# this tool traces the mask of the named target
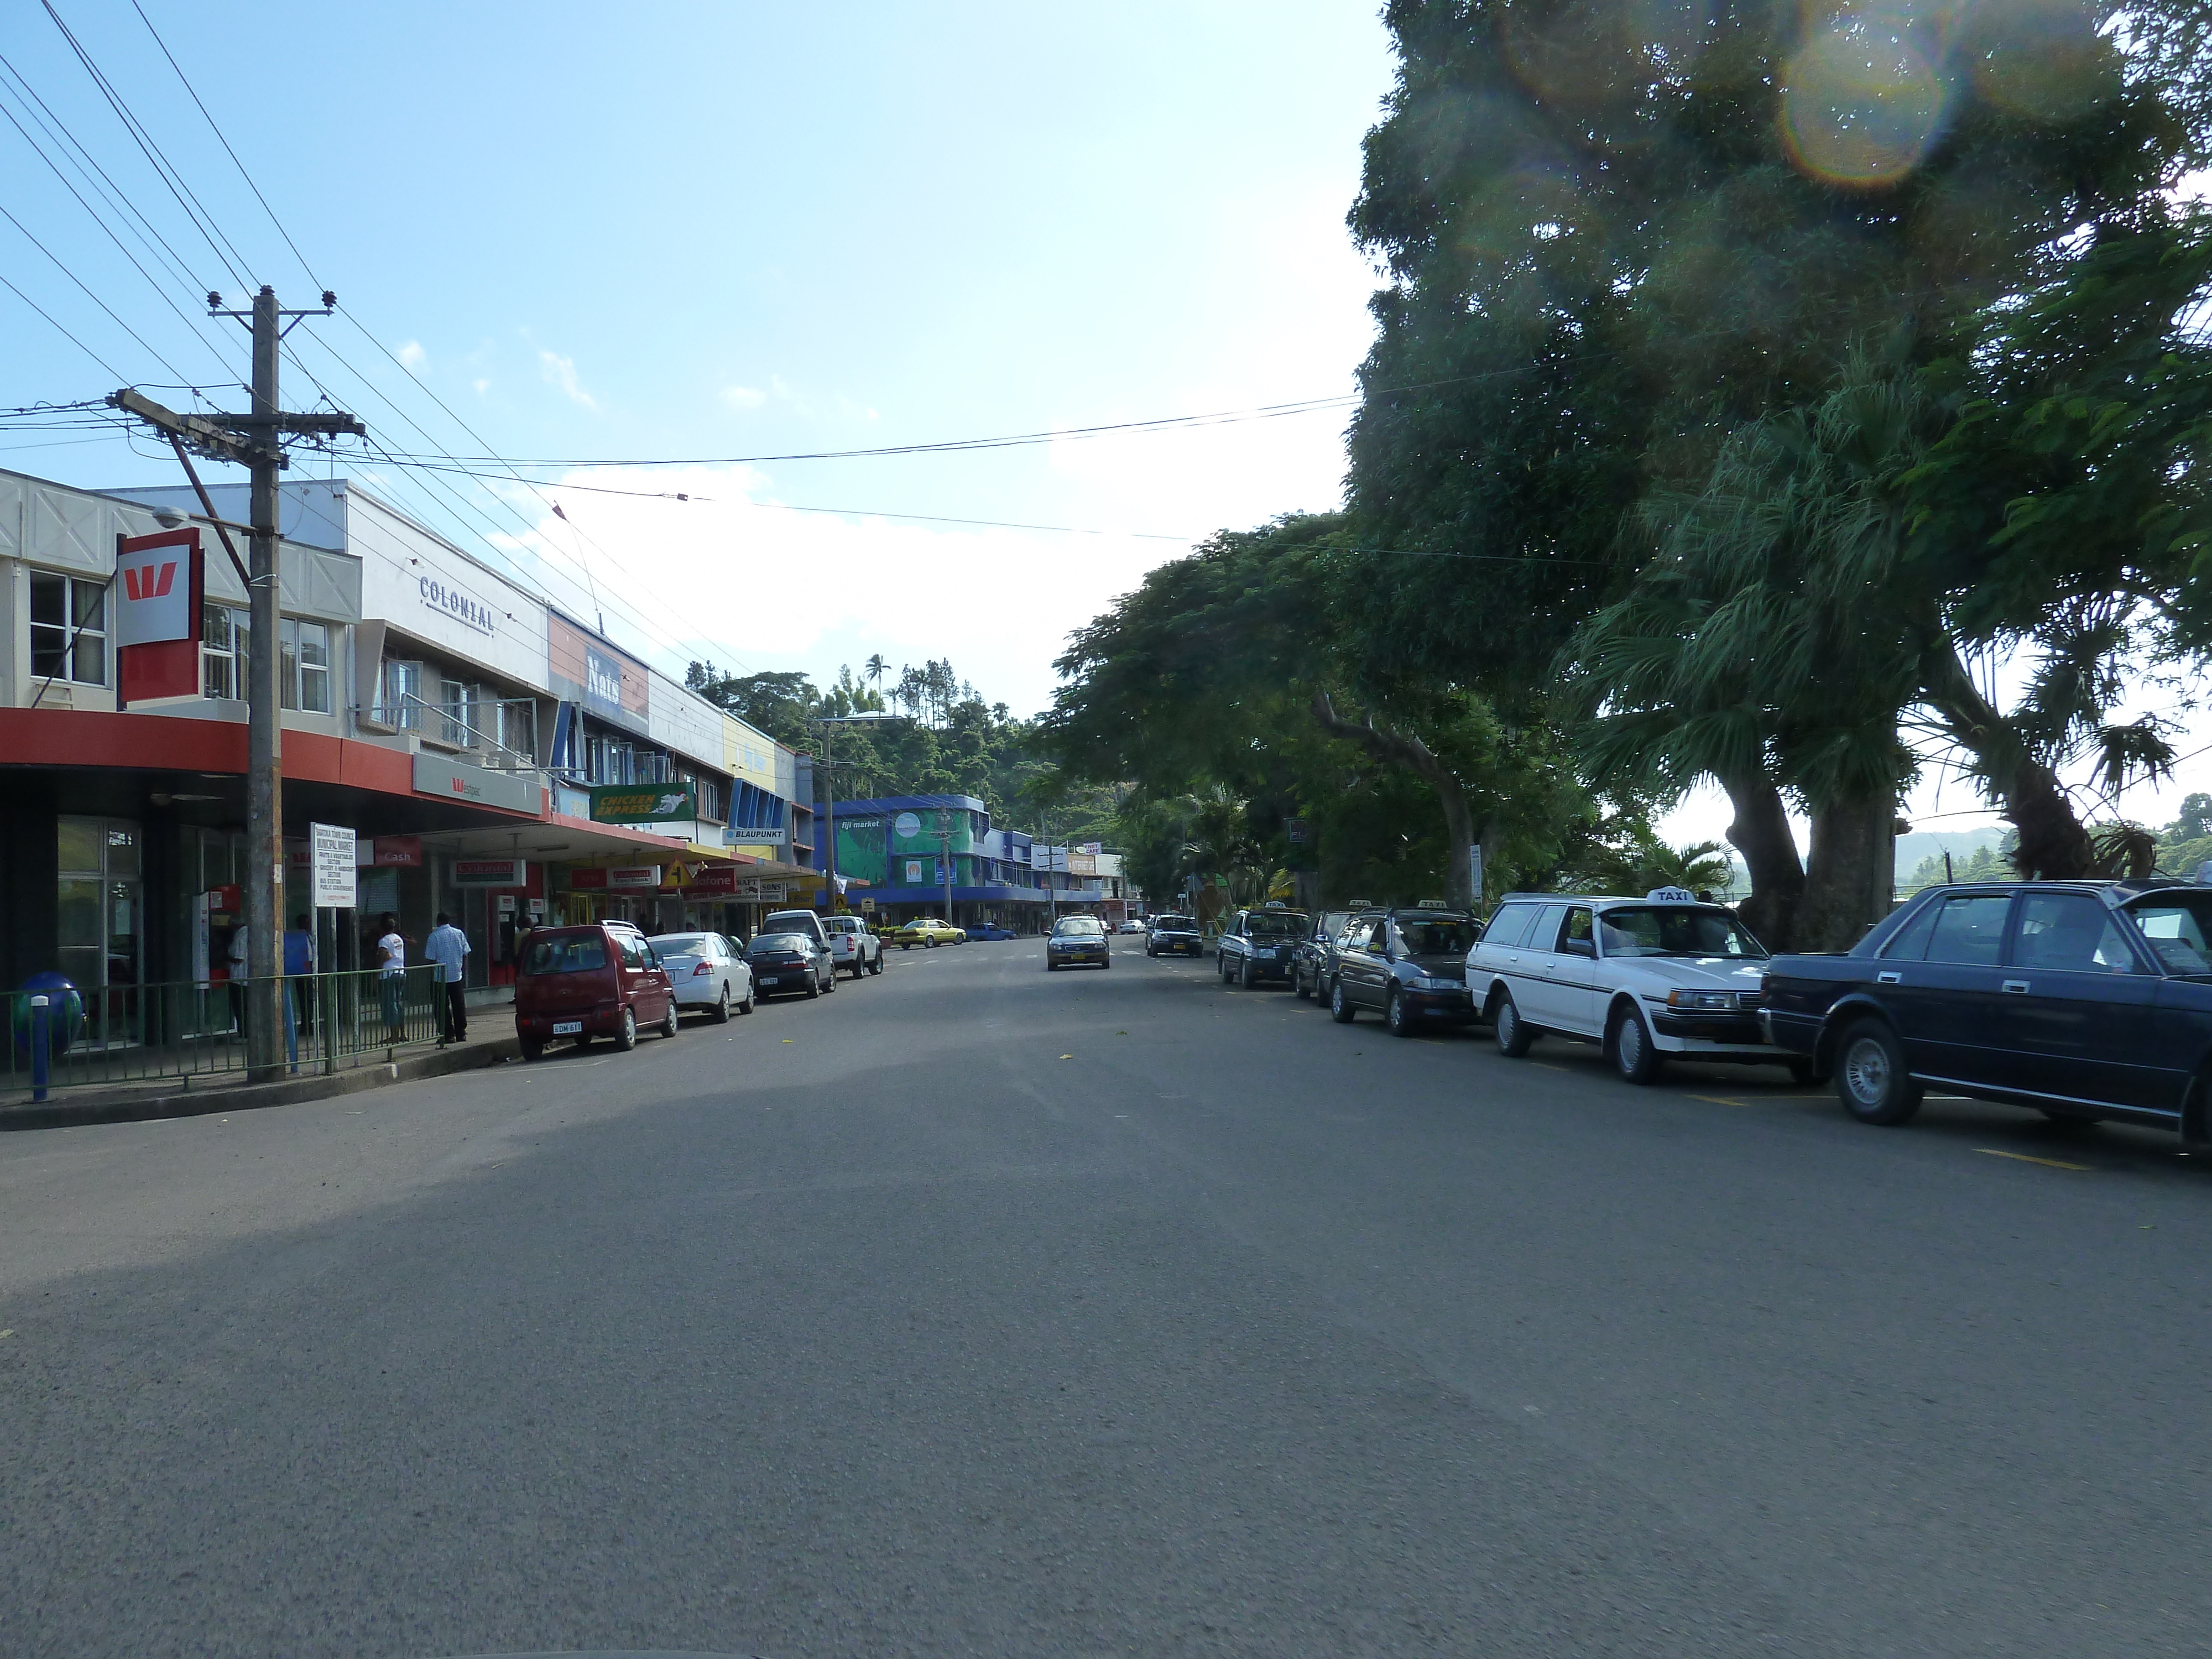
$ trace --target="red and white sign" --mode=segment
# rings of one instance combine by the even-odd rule
[[[611,890],[658,890],[661,884],[662,866],[654,866],[612,868],[607,871],[607,885]]]
[[[693,872],[688,882],[663,890],[666,891],[678,892],[688,897],[732,896],[738,891],[738,878],[735,867],[731,866],[704,867]]]
[[[116,579],[112,599],[118,668],[117,686],[119,704],[170,696],[196,696],[200,690],[198,647],[204,596],[204,569],[198,528],[189,527],[137,538],[118,537]]]
[[[528,884],[526,861],[519,859],[455,859],[450,867],[453,884],[459,886],[506,888],[520,888]]]

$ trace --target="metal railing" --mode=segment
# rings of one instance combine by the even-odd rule
[[[15,1103],[31,1097],[34,1069],[33,997],[46,997],[47,1084],[52,1089],[180,1079],[187,1090],[200,1079],[241,1078],[248,1065],[246,981],[158,982],[83,991],[22,991],[8,994],[9,1028],[0,1054],[0,1102]],[[422,965],[389,977],[375,970],[284,976],[286,1075],[327,1073],[384,1061],[402,1048],[444,1043],[444,990],[436,965]]]

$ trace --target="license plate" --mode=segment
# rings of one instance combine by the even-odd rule
[[[773,986],[781,982],[775,975],[764,975],[760,977],[758,983],[763,986]]]
[[[552,1033],[556,1036],[580,1034],[582,1028],[582,1022],[579,1020],[556,1022],[552,1027]]]

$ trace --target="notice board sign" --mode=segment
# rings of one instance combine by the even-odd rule
[[[314,908],[352,908],[356,907],[356,835],[352,828],[317,823],[309,825],[310,884]]]

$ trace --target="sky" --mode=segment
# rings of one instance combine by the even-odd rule
[[[40,3],[0,8],[0,108],[60,158],[73,139],[104,177],[69,179],[94,201],[112,190],[112,240],[9,120],[0,127],[1,276],[0,407],[101,396],[125,380],[173,403],[240,406],[245,337],[204,317],[207,289],[237,305],[263,280],[294,307],[334,289],[343,311],[294,331],[285,402],[353,410],[380,450],[426,465],[301,455],[302,471],[352,476],[483,557],[513,559],[558,603],[676,674],[695,658],[744,672],[947,659],[988,698],[1028,714],[1048,704],[1066,637],[1200,537],[1340,501],[1346,406],[954,453],[535,471],[536,487],[430,470],[442,457],[630,460],[781,456],[1072,429],[1346,397],[1373,332],[1365,305],[1379,278],[1343,226],[1394,62],[1374,3],[1133,3],[1113,8],[388,3],[346,9],[52,0],[141,133],[128,131]],[[166,447],[5,424],[0,465],[87,486],[179,482]],[[1907,806],[1924,828],[1990,823],[1968,785],[1932,769]],[[2193,756],[2173,783],[2122,797],[2118,810],[2163,822],[2185,788],[2212,788],[2212,757]],[[1719,837],[1729,808],[1706,790],[1663,820],[1676,841]],[[2183,749],[2212,741],[2185,720]]]

